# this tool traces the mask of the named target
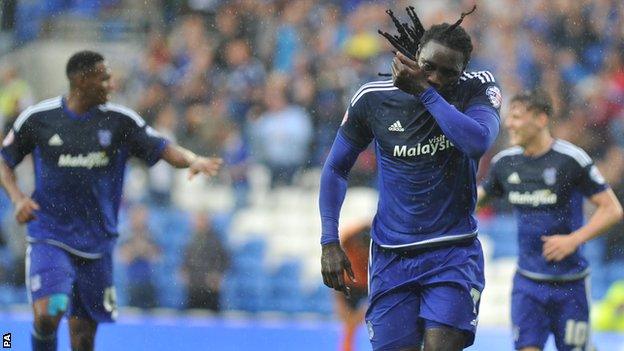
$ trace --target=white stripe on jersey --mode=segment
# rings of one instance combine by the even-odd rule
[[[515,146],[510,148],[503,150],[494,156],[491,161],[492,164],[497,162],[502,158],[508,156],[516,155],[524,153],[523,152],[523,148],[519,146]]]
[[[31,116],[35,113],[54,109],[61,106],[61,96],[53,98],[44,100],[35,105],[29,107],[22,112],[14,122],[13,128],[17,133],[21,127],[27,120]]]
[[[566,155],[570,156],[575,159],[580,166],[584,168],[592,163],[592,160],[586,152],[580,148],[568,142],[563,140],[557,139],[553,144],[553,150]]]
[[[375,81],[367,83],[363,85],[354,93],[352,99],[351,97],[351,101],[360,93],[365,89],[370,88],[368,87],[385,86],[389,84],[392,84],[392,80],[386,80],[384,81]]]
[[[463,72],[462,77],[461,75],[460,80],[467,81],[465,80],[472,79],[476,79],[478,78],[481,82],[482,83],[491,82],[491,83],[495,82],[494,76],[493,76],[491,72],[487,71],[479,71],[473,72],[475,71],[471,72]]]
[[[355,97],[351,104],[352,108],[358,100],[367,93],[375,91],[383,91],[398,90],[398,88],[392,85],[393,86],[370,88],[362,91],[359,95]]]
[[[117,104],[111,103],[107,103],[98,107],[103,111],[112,111],[120,113],[130,118],[140,127],[145,126],[146,122],[134,111],[126,107]]]

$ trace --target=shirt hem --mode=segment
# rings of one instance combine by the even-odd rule
[[[90,253],[78,250],[64,243],[51,239],[36,239],[28,236],[27,241],[30,243],[44,243],[56,246],[74,255],[87,259],[98,259],[103,257],[104,253]]]

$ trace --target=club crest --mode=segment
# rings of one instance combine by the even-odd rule
[[[556,181],[557,172],[555,168],[549,167],[550,168],[546,168],[543,172],[543,177],[545,184],[550,186],[555,185]]]
[[[110,130],[98,130],[98,139],[99,143],[102,147],[106,147],[110,145],[111,143],[112,138],[112,134]]]

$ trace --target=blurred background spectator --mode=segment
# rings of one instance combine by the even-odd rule
[[[141,205],[135,205],[129,211],[130,220],[128,231],[125,235],[126,239],[122,241],[119,247],[119,257],[126,269],[126,274],[128,281],[126,287],[128,294],[128,305],[141,308],[152,308],[159,305],[156,290],[154,275],[155,264],[160,258],[160,249],[152,239],[152,235],[148,227],[148,209]]]
[[[197,212],[192,219],[192,238],[185,250],[182,268],[182,276],[187,288],[186,308],[193,309],[207,309],[218,313],[221,308],[220,302],[221,288],[224,275],[230,264],[230,257],[214,228],[209,215],[204,212]]]

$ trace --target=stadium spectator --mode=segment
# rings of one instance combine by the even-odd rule
[[[126,271],[128,298],[128,305],[145,309],[157,307],[158,303],[156,288],[153,275],[154,269],[154,265],[161,259],[161,250],[157,244],[153,241],[152,235],[148,225],[149,212],[147,207],[140,205],[134,205],[130,210],[130,222],[125,241],[121,243],[119,250],[120,259],[125,265]]]
[[[100,322],[113,322],[117,315],[116,300],[112,276],[112,252],[117,236],[117,220],[126,162],[130,156],[135,156],[152,165],[162,158],[174,167],[189,168],[189,178],[198,174],[215,175],[222,160],[201,157],[162,138],[133,111],[107,101],[111,91],[109,69],[101,54],[90,51],[81,51],[71,55],[66,67],[69,89],[67,95],[45,100],[25,110],[16,120],[3,142],[0,164],[0,181],[15,207],[15,217],[20,224],[28,224],[29,245],[27,253],[30,264],[26,279],[34,313],[34,322],[31,341],[34,350],[57,350],[56,330],[63,315],[68,312],[71,344],[73,349],[93,350],[97,327]],[[34,153],[36,188],[31,197],[20,190],[13,169],[29,154]]]
[[[216,312],[221,310],[220,300],[223,277],[230,264],[230,257],[219,236],[214,229],[210,216],[204,212],[198,212],[193,217],[193,237],[185,251],[182,271],[182,275],[187,287],[187,295],[186,308],[193,309],[207,309]]]
[[[25,108],[31,105],[34,101],[31,88],[25,80],[19,76],[17,68],[11,64],[5,64],[2,70],[1,76],[0,95],[0,120],[2,124],[2,136],[6,135],[17,117]]]
[[[287,99],[283,77],[276,75],[269,80],[265,88],[264,102],[267,110],[258,116],[251,126],[251,137],[253,142],[254,150],[265,165],[269,168],[271,175],[271,188],[281,185],[292,185],[294,176],[305,164],[308,158],[312,134],[312,127],[310,117],[305,110],[298,105],[289,103]]]
[[[338,291],[348,292],[343,275],[345,270],[353,280],[352,266],[338,242],[338,222],[341,206],[346,193],[347,177],[357,157],[373,140],[378,156],[380,186],[378,211],[373,222],[369,272],[369,304],[366,320],[370,340],[374,350],[460,350],[473,344],[481,292],[484,288],[483,253],[477,235],[477,223],[473,214],[476,202],[476,172],[479,159],[493,143],[499,131],[498,111],[503,100],[493,75],[488,71],[464,72],[473,48],[470,37],[460,25],[467,13],[453,24],[443,23],[424,29],[412,7],[407,9],[414,29],[408,32],[390,11],[401,37],[382,33],[399,51],[392,62],[392,80],[367,83],[352,98],[322,172],[319,203],[322,225],[322,249],[321,264],[324,284]]]
[[[589,332],[589,303],[586,289],[589,272],[588,261],[581,255],[580,248],[585,242],[597,237],[622,219],[623,211],[621,205],[588,155],[581,149],[566,141],[555,139],[551,136],[548,125],[553,112],[551,100],[544,92],[535,91],[516,95],[510,101],[510,111],[505,120],[505,126],[509,132],[512,147],[501,152],[493,158],[489,175],[478,192],[479,203],[485,202],[489,196],[506,198],[514,207],[517,218],[519,251],[518,267],[513,283],[511,312],[515,349],[525,351],[543,350],[550,333],[554,335],[558,351],[587,350],[592,349]],[[583,196],[597,207],[587,224],[583,225]]]

